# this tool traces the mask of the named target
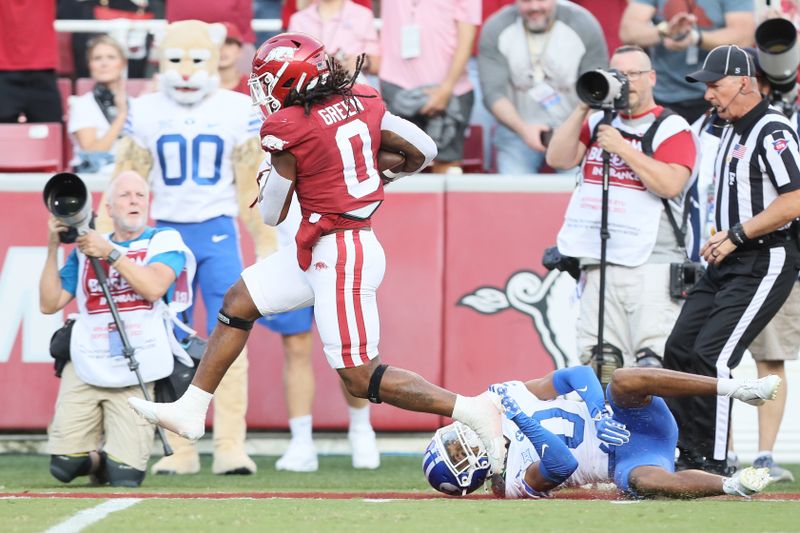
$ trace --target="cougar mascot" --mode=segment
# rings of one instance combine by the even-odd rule
[[[219,88],[218,65],[220,47],[225,40],[225,26],[190,20],[169,24],[160,46],[159,91],[136,99],[131,104],[125,128],[126,137],[119,142],[116,173],[132,168],[149,177],[153,193],[152,214],[157,226],[168,226],[177,229],[196,257],[198,266],[195,282],[199,287],[207,311],[206,334],[212,331],[226,290],[237,280],[242,268],[236,217],[241,216],[256,245],[256,253],[260,258],[273,250],[275,238],[273,230],[262,224],[257,210],[248,209],[249,202],[259,194],[255,178],[262,156],[259,139],[260,117],[247,96]],[[212,469],[215,474],[253,474],[257,466],[245,453],[247,393],[247,358],[245,349],[227,373],[216,393],[213,425],[214,459]],[[191,442],[169,433],[175,452],[173,456],[163,458],[152,467],[152,473],[190,474],[200,472],[198,451]]]

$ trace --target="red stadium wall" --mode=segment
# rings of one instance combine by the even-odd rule
[[[380,295],[382,360],[414,370],[434,382],[465,394],[476,394],[492,381],[534,377],[561,365],[574,354],[574,317],[568,301],[575,284],[566,276],[548,275],[541,266],[542,251],[553,243],[569,196],[564,192],[539,192],[499,187],[496,191],[437,190],[413,180],[394,186],[400,191],[389,194],[374,223],[387,255],[387,271]],[[62,323],[63,316],[45,317],[38,312],[38,281],[45,254],[46,216],[37,184],[16,192],[0,192],[0,207],[5,228],[0,234],[0,403],[0,430],[38,430],[45,429],[52,415],[58,384],[47,349],[52,331]],[[282,380],[283,352],[279,336],[257,325],[248,344],[250,366],[248,423],[251,429],[282,429],[287,427]],[[317,391],[313,411],[316,429],[342,429],[347,427],[347,412],[335,372],[329,370],[317,338],[314,351]],[[440,424],[437,416],[410,413],[382,405],[373,407],[373,423],[378,430],[429,430]],[[242,244],[247,264],[252,260],[251,245],[244,231]],[[9,190],[0,179],[0,191]],[[197,324],[205,319],[197,314]]]

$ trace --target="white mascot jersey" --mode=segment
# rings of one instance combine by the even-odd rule
[[[261,118],[248,96],[228,90],[217,89],[219,48],[225,37],[225,28],[218,24],[207,24],[196,21],[183,21],[169,26],[160,48],[162,54],[159,77],[160,91],[142,96],[131,103],[124,132],[153,155],[153,164],[149,179],[153,193],[151,215],[154,219],[185,223],[200,222],[224,215],[235,217],[239,212],[234,181],[234,167],[232,159],[235,148],[259,133]]]
[[[508,389],[508,393],[528,416],[538,421],[546,429],[558,436],[563,437],[569,449],[578,462],[578,467],[562,486],[576,486],[591,483],[609,481],[608,470],[608,456],[600,450],[601,441],[597,438],[594,423],[584,402],[562,399],[543,401],[539,399],[520,381],[505,382]],[[522,498],[529,497],[523,486],[522,481],[527,467],[541,459],[532,444],[512,421],[503,417],[503,434],[510,442],[507,456],[506,471],[506,498]]]

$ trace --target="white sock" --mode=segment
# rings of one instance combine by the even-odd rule
[[[288,419],[291,435],[291,440],[300,443],[310,444],[313,442],[312,437],[312,415],[307,415]]]
[[[725,477],[723,480],[723,484],[722,488],[724,493],[730,495],[736,495],[741,496],[741,493],[737,490],[738,486],[738,482],[733,478],[729,477]]]
[[[729,396],[737,389],[743,384],[743,380],[734,378],[719,378],[717,385],[717,394],[721,396]]]
[[[190,385],[184,395],[175,402],[176,407],[191,417],[200,417],[204,420],[213,396],[214,395],[193,385]]]
[[[453,411],[451,417],[455,420],[465,423],[469,418],[470,412],[472,409],[474,401],[472,397],[465,397],[461,395],[457,395]]]
[[[356,408],[348,406],[349,416],[349,429],[371,429],[370,414],[370,407],[368,403],[367,405],[361,408]]]
[[[757,452],[757,458],[766,457],[772,457],[772,451],[770,450],[763,450]]]

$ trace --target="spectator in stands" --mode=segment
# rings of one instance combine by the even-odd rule
[[[238,65],[240,70],[249,72],[256,45],[256,36],[252,28],[253,12],[253,0],[220,0],[208,1],[186,0],[168,0],[166,8],[166,18],[168,22],[193,19],[210,23],[223,21],[232,23],[239,30],[239,34],[242,38],[242,51]]]
[[[16,0],[12,2],[0,1],[0,19],[2,23],[0,34],[0,123],[29,122],[63,122],[63,113],[60,94],[57,85],[56,69],[58,64],[58,54],[56,33],[53,25],[56,13],[55,4],[52,0]]]
[[[225,40],[220,50],[219,69],[220,87],[242,93],[250,96],[248,84],[249,75],[240,69],[241,57],[243,54],[243,37],[237,26],[229,22],[223,22],[227,32]]]
[[[282,5],[279,11],[279,16],[275,18],[280,18],[284,29],[289,27],[290,19],[293,14],[306,8],[313,3],[314,0],[284,0],[278,3]],[[374,0],[353,0],[355,3],[367,8],[374,11],[377,15],[377,11],[373,10],[373,2],[376,8],[380,6],[381,0]],[[271,0],[254,0],[259,3],[269,3]]]
[[[287,3],[282,0],[253,0],[253,15],[255,19],[268,20],[281,20],[283,6]],[[257,47],[273,36],[277,35],[281,31],[257,31],[255,34],[256,38],[255,43]],[[288,27],[288,18],[285,24],[281,21],[281,28]]]
[[[622,16],[628,4],[628,0],[573,0],[573,2],[587,9],[598,21],[603,29],[607,47],[609,51],[616,50],[622,43],[619,37],[619,27]]]
[[[632,0],[625,11],[620,26],[620,37],[623,42],[651,48],[652,63],[659,81],[655,89],[655,102],[675,110],[691,123],[698,119],[709,107],[703,96],[705,88],[702,84],[689,84],[684,77],[702,65],[709,51],[718,46],[732,44],[748,47],[754,40],[755,23],[752,0]]]
[[[601,27],[595,18],[585,9],[563,0],[517,0],[514,5],[505,7],[487,20],[481,34],[478,57],[480,78],[485,103],[500,123],[496,131],[497,167],[500,174],[525,174],[538,172],[544,161],[549,135],[567,118],[578,102],[575,90],[575,83],[580,73],[607,65],[607,50]]]
[[[337,60],[351,73],[355,71],[356,62],[360,54],[366,54],[361,71],[366,74],[377,74],[380,66],[380,48],[372,10],[357,4],[352,0],[318,0],[306,8],[293,14],[290,19],[288,30],[306,33],[319,39],[325,45],[327,54]],[[360,84],[366,80],[360,79]]]
[[[119,43],[109,36],[105,35],[96,37],[89,42],[87,48],[87,61],[91,77],[96,82],[92,91],[79,96],[71,96],[69,103],[68,132],[71,134],[75,156],[71,164],[78,171],[85,172],[112,171],[114,146],[121,134],[126,120],[128,107],[124,75],[127,63],[126,55]]]
[[[464,138],[474,99],[473,90],[465,69],[473,47],[477,27],[481,22],[481,0],[392,0],[381,3],[381,65],[379,73],[382,93],[390,112],[408,119],[420,126],[437,142],[438,155],[433,164],[433,172],[442,173],[454,169],[459,173],[463,152]]]
[[[474,89],[474,103],[469,121],[470,126],[481,126],[482,142],[483,170],[488,171],[493,168],[492,153],[492,144],[491,139],[498,122],[485,106],[478,68],[478,45],[481,28],[479,26],[472,54],[467,66],[469,79]],[[489,17],[506,5],[514,3],[516,0],[482,0],[482,19],[484,24]]]

